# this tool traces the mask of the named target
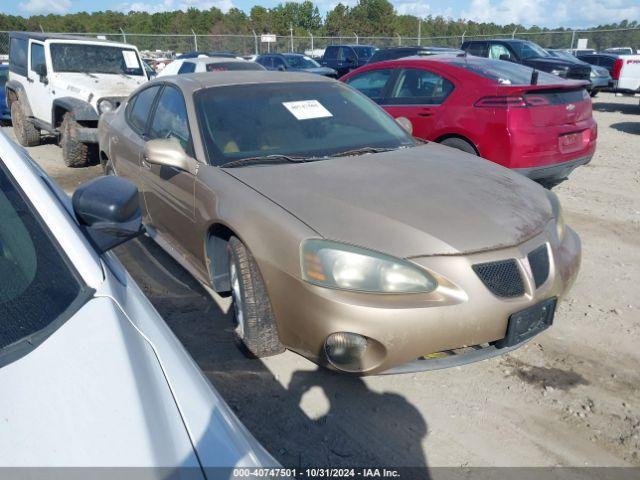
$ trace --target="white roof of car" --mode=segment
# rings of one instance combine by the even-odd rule
[[[204,63],[208,64],[213,63],[217,63],[240,62],[245,62],[247,60],[228,57],[212,57],[200,56],[196,58],[180,59],[176,60],[176,61],[180,60],[184,62],[199,63]]]

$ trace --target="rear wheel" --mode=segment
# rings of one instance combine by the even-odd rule
[[[26,118],[19,100],[15,100],[11,105],[11,117],[15,135],[19,143],[23,146],[30,147],[39,145],[41,140],[40,131]]]
[[[89,162],[90,150],[88,145],[79,141],[74,137],[75,129],[80,127],[72,113],[66,113],[63,118],[61,128],[61,138],[60,142],[63,152],[63,160],[68,167],[74,168],[87,166]]]
[[[449,147],[458,149],[473,155],[477,155],[476,151],[472,144],[465,140],[460,138],[455,137],[451,137],[445,139],[440,142],[441,144]]]
[[[229,268],[233,306],[236,326],[235,331],[236,339],[243,345],[246,355],[253,357],[264,357],[279,354],[285,350],[279,338],[273,313],[264,282],[254,258],[243,243],[235,237],[231,237],[228,242]]]

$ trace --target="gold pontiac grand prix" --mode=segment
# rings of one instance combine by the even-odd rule
[[[135,182],[143,198],[144,220],[149,235],[204,285],[223,295],[232,295],[237,336],[249,354],[258,358],[291,350],[337,371],[363,374],[420,371],[467,363],[514,350],[552,324],[557,302],[573,283],[579,269],[581,249],[579,236],[564,223],[557,196],[524,177],[489,162],[445,146],[419,142],[372,101],[344,84],[311,74],[249,71],[194,74],[159,78],[138,89],[116,111],[100,117],[100,158],[107,174],[116,174]]]

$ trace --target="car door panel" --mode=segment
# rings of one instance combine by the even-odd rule
[[[34,117],[48,123],[52,123],[52,102],[51,89],[46,81],[40,77],[36,70],[40,64],[46,65],[44,44],[31,40],[29,40],[28,59],[27,82],[25,88],[28,98],[31,99],[30,104],[32,111]]]
[[[153,227],[184,255],[191,257],[197,256],[198,252],[194,251],[194,238],[198,235],[195,228],[195,175],[173,167],[153,164],[142,158],[140,168],[146,205],[149,210]],[[187,153],[191,153],[191,138],[184,99],[181,92],[175,87],[165,86],[160,94],[150,120],[148,140],[174,138],[178,139]]]

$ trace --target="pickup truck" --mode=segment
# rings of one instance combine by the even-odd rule
[[[581,65],[565,60],[551,56],[548,52],[538,45],[529,41],[517,39],[488,39],[464,41],[460,48],[470,55],[485,57],[518,63],[529,67],[565,78],[579,80],[590,81],[591,68],[586,65]]]
[[[640,94],[640,55],[620,55],[608,53],[595,53],[597,54],[579,55],[578,58],[592,65],[596,65],[607,68],[611,75],[613,82],[612,88],[610,90],[616,93],[622,94],[633,95]]]

